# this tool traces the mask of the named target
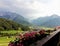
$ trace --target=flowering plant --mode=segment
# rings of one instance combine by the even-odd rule
[[[46,30],[41,29],[43,30],[37,31],[27,32],[23,34],[19,34],[19,36],[17,36],[17,38],[13,41],[15,42],[10,42],[8,46],[28,46],[33,43],[45,37],[46,36],[45,31]]]

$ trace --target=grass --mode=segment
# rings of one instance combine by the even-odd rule
[[[8,46],[8,44],[12,39],[12,41],[16,38],[14,37],[13,36],[9,38],[6,36],[2,37],[0,37],[0,46]],[[23,33],[23,31],[21,30],[12,30],[8,31],[0,31],[2,33],[14,34],[17,33]]]
[[[53,30],[55,28],[51,28],[43,27],[39,27],[42,29],[49,30]]]
[[[5,33],[12,34],[24,32],[21,30],[11,30],[9,31],[0,31],[1,33]]]
[[[12,39],[12,41],[16,38],[14,37],[9,38],[5,37],[0,37],[0,46],[8,46],[8,44]]]

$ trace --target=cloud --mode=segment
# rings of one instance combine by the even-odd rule
[[[0,7],[2,7],[7,8],[7,9],[18,13],[19,14],[20,14],[25,17],[30,19],[34,19],[40,17],[46,16],[49,15],[49,16],[53,14],[57,14],[60,15],[60,0],[0,0]]]

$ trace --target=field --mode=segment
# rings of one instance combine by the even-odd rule
[[[15,38],[15,36],[12,36],[9,38],[6,36],[2,37],[0,37],[0,46],[8,46],[8,44],[12,39],[12,42]],[[2,33],[6,33],[11,34],[20,33],[24,32],[21,30],[12,30],[8,31],[0,31]]]
[[[12,34],[24,32],[21,30],[10,30],[8,31],[0,31],[1,33],[5,33]]]
[[[8,46],[8,44],[10,41],[15,39],[15,37],[8,38],[6,37],[0,37],[0,46]]]
[[[47,30],[53,30],[55,28],[51,28],[43,27],[39,27],[39,28]]]

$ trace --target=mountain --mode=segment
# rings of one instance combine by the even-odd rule
[[[30,30],[31,29],[27,26],[25,26],[21,24],[19,24],[13,21],[5,19],[6,18],[0,18],[0,31],[3,31],[8,30],[6,31],[11,30],[20,30],[20,29],[24,31]]]
[[[27,19],[20,15],[16,13],[8,11],[2,11],[1,9],[0,14],[0,18],[4,18],[7,19],[12,20],[20,24],[27,25],[31,24],[27,21]]]
[[[3,30],[18,30],[18,29],[20,26],[21,25],[17,23],[6,19],[0,18],[0,31]]]
[[[32,23],[33,23],[39,26],[50,27],[55,27],[60,25],[60,16],[59,16],[55,14],[52,14],[54,15],[43,17],[41,17],[32,21]]]

